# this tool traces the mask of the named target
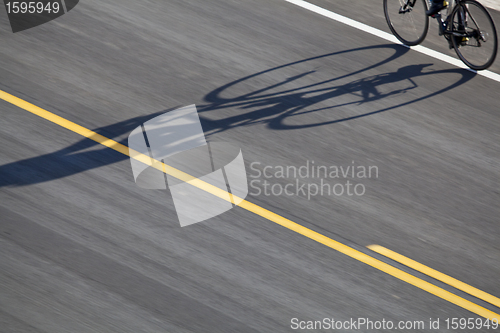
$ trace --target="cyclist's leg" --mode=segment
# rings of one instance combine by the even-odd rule
[[[467,25],[467,15],[466,11],[462,6],[458,11],[458,25],[457,27],[459,32],[465,32],[465,29]],[[468,38],[464,37],[454,36],[457,42],[457,45],[463,45],[467,44]]]
[[[427,12],[425,13],[429,16],[435,15],[436,14],[440,11],[447,6],[447,2],[443,0],[432,0],[432,2],[431,6]]]

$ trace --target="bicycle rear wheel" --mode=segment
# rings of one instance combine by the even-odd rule
[[[451,24],[451,38],[456,52],[459,58],[470,68],[476,70],[484,70],[492,65],[497,55],[497,34],[493,20],[487,10],[478,2],[474,0],[466,0],[456,6],[453,10]]]
[[[426,14],[427,6],[426,0],[384,0],[384,11],[387,22],[390,29],[397,39],[406,45],[411,46],[420,44],[425,38],[427,34],[429,26],[429,20]]]

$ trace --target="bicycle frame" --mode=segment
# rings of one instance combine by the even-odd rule
[[[439,26],[439,34],[440,36],[444,35],[448,39],[450,35],[461,37],[465,37],[469,38],[470,37],[477,38],[477,30],[469,34],[460,33],[451,31],[449,27],[451,19],[452,19],[451,15],[454,9],[454,7],[461,4],[462,0],[449,0],[448,5],[446,9],[446,14],[444,19],[443,14],[439,13],[433,16],[438,22]],[[471,15],[467,15],[468,11],[466,7],[466,12],[462,10],[459,20],[459,25],[465,25],[467,19],[469,16],[477,27],[477,23]],[[428,5],[431,5],[431,0],[427,0]]]

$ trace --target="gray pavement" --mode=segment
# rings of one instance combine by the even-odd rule
[[[126,145],[127,135],[144,121],[181,106],[195,103],[208,141],[228,141],[242,148],[250,179],[259,187],[266,178],[257,174],[266,166],[302,166],[313,161],[317,166],[377,166],[379,177],[346,179],[365,186],[365,195],[340,196],[266,195],[251,187],[247,200],[379,259],[366,246],[378,243],[500,298],[500,203],[500,115],[498,111],[499,83],[356,30],[283,1],[100,1],[88,0],[53,22],[12,35],[5,12],[0,13],[0,89]],[[0,251],[0,332],[289,332],[292,318],[307,320],[366,318],[371,320],[424,321],[428,332],[429,318],[442,320],[440,330],[446,333],[445,318],[478,318],[475,314],[238,207],[206,222],[180,229],[169,191],[139,189],[134,183],[128,158],[0,99]],[[380,2],[364,2],[362,11],[356,1],[316,1],[317,5],[388,32]],[[395,266],[498,313],[500,309],[393,262]],[[425,46],[450,54],[433,25]],[[266,179],[278,188],[297,181],[290,177]],[[320,179],[298,179],[306,185]],[[325,179],[330,185],[347,180]],[[499,61],[490,69],[500,74]]]

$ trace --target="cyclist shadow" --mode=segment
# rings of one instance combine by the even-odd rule
[[[103,146],[94,141],[85,138],[73,144],[58,151],[10,163],[0,166],[0,187],[9,186],[21,186],[40,183],[73,175],[85,171],[116,163],[128,159],[127,156]],[[121,139],[123,136],[153,117],[164,113],[171,110],[171,109],[151,114],[137,117],[106,126],[95,129],[93,131],[106,137],[115,140],[121,144],[127,145],[127,138]]]
[[[433,71],[423,71],[433,64],[419,64],[402,67],[393,72],[375,75],[336,85],[336,81],[342,81],[351,76],[361,73],[390,62],[406,53],[410,50],[403,46],[391,44],[367,47],[338,52],[299,61],[266,70],[232,82],[211,92],[204,97],[208,104],[198,106],[203,127],[210,135],[237,127],[264,124],[270,129],[285,130],[322,126],[364,117],[391,110],[436,96],[459,86],[472,79],[477,74],[461,69],[452,69]],[[290,68],[303,63],[350,52],[376,49],[394,49],[394,54],[386,59],[368,67],[339,77],[301,85],[300,81],[316,71],[307,71],[255,91],[233,98],[221,97],[228,94],[240,84],[254,80],[263,75],[276,74],[279,69]],[[435,76],[442,74],[456,74],[460,76],[458,80],[432,93],[383,108],[366,112],[367,107],[361,107],[362,105],[404,94],[412,90],[419,90],[415,78]],[[335,119],[314,123],[301,122],[293,125],[289,118],[338,108],[347,107],[354,105],[360,106],[360,112],[343,118],[328,113],[327,117]],[[225,109],[227,108],[236,109],[235,114],[225,118],[214,120],[204,116],[203,113]],[[334,104],[336,100],[346,95],[354,96],[350,102],[314,108],[315,104]]]
[[[453,69],[430,72],[422,72],[429,64],[405,66],[393,72],[375,75],[341,84],[334,84],[352,76],[388,63],[409,52],[406,47],[395,45],[378,45],[336,52],[275,67],[240,79],[227,84],[205,95],[206,105],[198,105],[198,110],[204,131],[207,136],[216,133],[238,127],[256,124],[266,124],[270,129],[285,130],[322,126],[363,117],[390,110],[438,95],[465,83],[474,77],[474,73],[460,69]],[[102,146],[91,140],[84,138],[76,143],[55,152],[10,163],[0,166],[0,187],[11,186],[22,186],[40,183],[73,175],[78,173],[127,160],[128,156]],[[366,67],[341,76],[306,84],[300,84],[300,80],[315,72],[307,71],[295,76],[233,98],[222,97],[238,84],[289,67],[342,54],[359,51],[371,51],[386,49],[395,51],[390,57]],[[340,108],[351,105],[361,105],[403,94],[418,88],[414,78],[447,73],[454,73],[460,75],[460,79],[450,85],[430,94],[388,107],[351,116],[314,123],[295,125],[285,124],[285,120],[293,116],[308,115],[330,109]],[[138,117],[95,129],[97,133],[126,145],[128,133],[148,120],[178,107]],[[314,105],[347,95],[354,96],[357,100],[340,104],[311,109]],[[229,109],[235,114],[225,118],[214,120],[204,116],[204,113],[213,112],[224,109]],[[397,85],[394,89],[385,90],[381,88],[388,85]],[[409,83],[403,87],[402,82]]]

